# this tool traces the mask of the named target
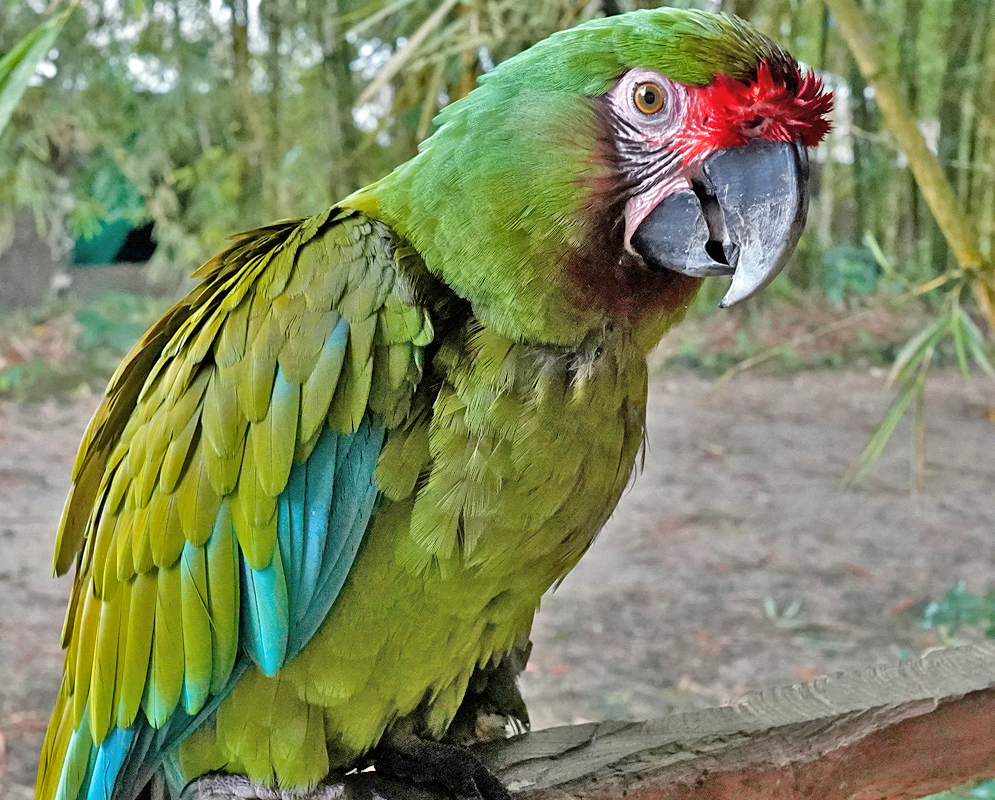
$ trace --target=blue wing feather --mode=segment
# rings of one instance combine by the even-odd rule
[[[302,509],[305,544],[302,563],[294,565],[300,569],[299,600],[298,609],[306,609],[310,604],[317,588],[330,521],[332,499],[335,488],[335,467],[340,437],[327,427],[320,437],[310,458],[303,464],[299,465],[301,478],[298,483],[288,485],[288,500],[292,506]]]
[[[310,638],[329,611],[347,577],[373,513],[378,492],[373,474],[385,437],[385,429],[366,418],[354,435],[347,451],[337,460],[336,473],[338,484],[330,515],[339,529],[334,536],[329,536],[322,564],[321,582],[315,594],[315,600],[308,613],[299,619],[298,625],[308,624],[300,631],[306,640]]]
[[[307,463],[298,466],[307,467],[304,491],[295,494],[300,484],[291,482],[285,491],[291,508],[298,505],[306,508],[306,547],[300,575],[300,585],[295,594],[301,601],[293,611],[288,658],[292,658],[308,642],[329,612],[350,569],[374,508],[377,491],[374,470],[384,442],[384,428],[366,415],[355,432],[345,437],[326,427]]]
[[[177,744],[213,714],[252,661],[270,676],[303,649],[327,616],[347,578],[375,509],[378,492],[374,471],[385,440],[385,429],[366,414],[354,434],[339,434],[326,425],[308,459],[292,467],[287,484],[278,499],[277,542],[272,563],[262,570],[250,569],[241,558],[240,638],[242,650],[221,689],[193,716],[179,705],[157,731],[141,715],[129,729],[115,729],[99,746],[93,746],[86,724],[72,734],[56,800],[120,800],[134,795],[160,770],[174,789],[182,789],[185,778],[173,755]],[[348,329],[340,320],[327,342],[345,348]],[[209,560],[219,526],[232,526],[224,503],[206,552]]]
[[[244,581],[242,595],[242,635],[243,647],[266,675],[273,675],[285,662],[289,634],[290,620],[287,583],[281,555],[281,547],[276,547],[270,565],[262,569],[252,569],[242,560]]]
[[[93,761],[93,768],[86,800],[111,800],[114,788],[115,781],[131,746],[134,735],[133,729],[114,728],[96,749],[96,757]]]
[[[89,726],[86,722],[88,715],[84,712],[83,717],[84,722],[71,734],[56,793],[56,800],[74,800],[78,797],[81,790],[88,787],[92,773],[95,751],[90,733]]]
[[[278,529],[290,531],[287,536],[278,538],[284,557],[284,565],[288,580],[289,601],[292,609],[300,606],[299,586],[300,582],[297,577],[305,562],[305,521],[304,506],[290,503],[290,495],[298,493],[304,494],[306,490],[304,479],[306,469],[306,462],[293,466],[288,481],[288,488],[293,487],[290,491],[283,492],[278,499]]]
[[[328,614],[349,573],[374,510],[378,493],[374,472],[386,431],[367,414],[354,434],[341,435],[326,426],[308,460],[293,466],[288,484],[278,501],[277,547],[272,563],[263,570],[249,569],[242,559],[241,628],[243,655],[239,657],[225,686],[193,717],[178,707],[159,731],[139,721],[105,755],[100,776],[94,771],[92,786],[113,786],[113,800],[130,796],[161,768],[173,787],[181,790],[185,779],[171,755],[178,743],[210,716],[227,695],[251,661],[271,675],[303,648]],[[88,742],[91,765],[101,752]],[[73,800],[77,795],[60,794],[59,800]],[[85,800],[103,800],[100,787],[97,795]],[[81,786],[92,782],[84,777]]]
[[[290,506],[280,495],[277,505],[277,522],[278,530],[285,530],[289,532],[287,536],[277,538],[277,543],[280,550],[284,569],[284,573],[288,580],[288,590],[292,583],[292,565],[298,562],[300,558],[300,540],[299,531],[294,529]],[[288,594],[288,607],[292,609],[296,604],[296,599],[292,594]]]

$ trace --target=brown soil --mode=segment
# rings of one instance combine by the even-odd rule
[[[750,688],[809,679],[818,674],[891,660],[938,645],[935,635],[916,626],[922,604],[963,579],[976,592],[995,585],[995,426],[990,419],[995,384],[980,379],[967,386],[953,371],[934,375],[927,391],[929,432],[922,490],[910,493],[909,428],[904,426],[859,489],[841,490],[839,480],[884,412],[891,397],[878,373],[805,372],[786,378],[744,374],[707,396],[711,382],[688,373],[662,377],[652,385],[646,466],[591,552],[544,605],[535,625],[533,658],[522,684],[537,727],[601,718],[655,717],[676,709],[722,703]],[[0,794],[2,800],[30,797],[38,749],[59,679],[61,656],[58,640],[70,580],[50,580],[52,544],[75,449],[96,399],[87,395],[68,404],[52,401],[24,408],[0,401]]]

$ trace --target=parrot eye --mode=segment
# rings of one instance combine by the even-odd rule
[[[664,108],[666,96],[662,87],[654,82],[647,81],[637,85],[634,91],[633,97],[633,101],[638,111],[646,115],[653,115],[658,113]]]

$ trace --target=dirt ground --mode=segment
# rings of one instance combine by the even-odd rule
[[[677,709],[722,703],[751,688],[810,679],[819,674],[915,655],[938,644],[933,634],[916,627],[922,605],[963,579],[977,593],[995,585],[995,425],[987,418],[995,384],[979,378],[967,386],[955,372],[937,373],[929,383],[925,486],[910,494],[909,427],[903,427],[860,488],[843,491],[838,481],[882,415],[891,397],[878,373],[820,371],[783,378],[745,373],[706,397],[711,382],[691,374],[665,375],[652,383],[646,466],[589,554],[557,592],[546,599],[535,626],[533,658],[522,684],[537,727],[603,718],[647,718]],[[96,398],[87,395],[68,404],[52,401],[29,407],[0,403],[0,800],[30,797],[38,750],[59,679],[61,656],[58,640],[70,580],[50,579],[51,548],[75,449]]]

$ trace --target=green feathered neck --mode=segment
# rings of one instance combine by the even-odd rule
[[[626,70],[636,67],[655,69],[682,83],[706,86],[717,73],[746,78],[761,59],[779,53],[775,45],[746,24],[732,17],[669,8],[643,11],[593,21],[552,36],[502,64],[481,78],[479,88],[437,115],[438,131],[422,145],[419,155],[378,182],[348,198],[344,204],[387,222],[419,250],[428,268],[470,302],[481,321],[514,339],[570,346],[620,322],[616,308],[580,297],[571,264],[591,249],[620,248],[621,232],[611,241],[599,241],[594,223],[619,190],[594,99],[604,94]],[[654,308],[646,324],[655,337],[682,315],[693,291],[675,307]]]

